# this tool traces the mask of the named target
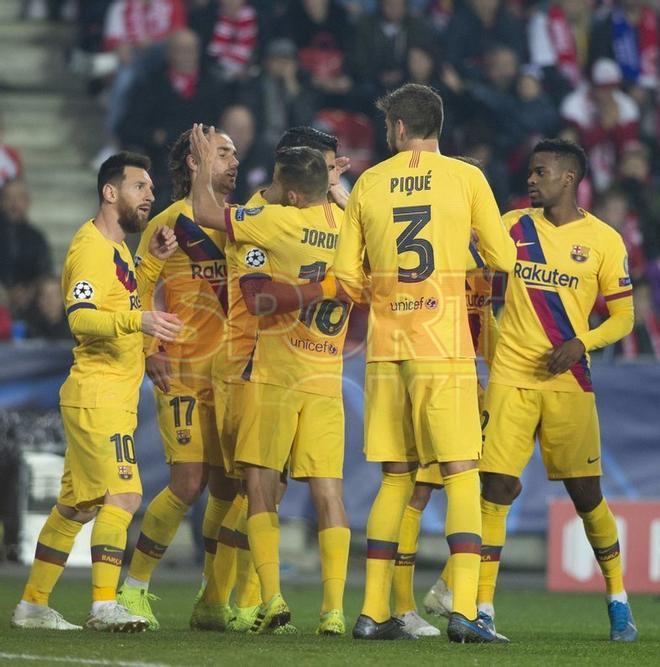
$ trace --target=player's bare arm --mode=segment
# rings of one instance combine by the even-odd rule
[[[194,124],[190,139],[191,153],[197,167],[193,174],[191,194],[194,220],[197,224],[222,231],[226,231],[225,214],[225,208],[219,205],[214,195],[212,183],[212,173],[213,163],[218,149],[216,132],[214,127],[210,128],[208,134],[204,133],[202,124]]]

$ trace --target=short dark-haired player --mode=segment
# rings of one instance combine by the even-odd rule
[[[20,603],[15,608],[11,621],[12,627],[60,630],[79,630],[48,606],[49,597],[65,565],[75,539],[83,524],[95,519],[91,537],[92,577],[92,608],[85,626],[98,631],[135,632],[148,628],[149,620],[131,613],[115,599],[126,543],[128,526],[141,501],[142,490],[133,436],[136,425],[139,389],[144,371],[142,332],[172,343],[182,328],[177,316],[157,311],[141,311],[140,297],[152,286],[164,261],[177,249],[176,238],[169,228],[155,227],[146,245],[143,260],[136,270],[129,250],[124,241],[126,234],[140,231],[145,226],[154,198],[147,157],[127,152],[108,157],[98,173],[99,209],[95,217],[84,224],[75,235],[68,250],[62,274],[62,292],[69,324],[76,341],[73,366],[59,394],[67,445],[59,498],[39,535],[33,565]]]

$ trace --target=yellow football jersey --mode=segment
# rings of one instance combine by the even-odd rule
[[[226,209],[228,239],[235,244],[240,278],[259,277],[298,285],[321,280],[332,266],[343,214],[336,205],[324,204],[301,209],[276,205],[248,208]],[[349,312],[347,304],[332,300],[324,300],[311,307],[288,313],[260,317],[258,334],[253,356],[245,374],[251,381],[275,385],[312,393],[333,396],[341,396],[342,354]]]
[[[65,308],[77,344],[73,349],[74,360],[70,373],[60,390],[60,402],[62,406],[90,408],[122,406],[127,411],[136,412],[139,388],[144,373],[143,338],[141,331],[141,296],[157,277],[163,264],[149,255],[137,271],[126,243],[117,244],[105,237],[89,219],[75,234],[65,260],[62,276],[62,291]],[[79,322],[89,310],[101,311],[104,316],[95,316],[93,324]]]
[[[227,243],[225,249],[227,265],[227,294],[228,308],[222,343],[214,362],[214,375],[216,380],[221,380],[232,383],[241,382],[243,373],[254,349],[256,341],[259,318],[249,313],[241,292],[239,283],[240,271],[240,264],[235,244]],[[246,209],[268,205],[262,194],[262,191],[257,191],[246,204]]]
[[[514,269],[509,275],[499,336],[490,377],[491,382],[525,388],[559,391],[592,391],[588,354],[568,372],[554,376],[547,371],[547,358],[552,347],[589,331],[588,318],[599,292],[609,300],[633,297],[628,271],[626,249],[618,232],[586,211],[581,211],[584,217],[564,225],[555,226],[544,217],[542,209],[523,209],[509,212],[502,218],[517,246],[517,259]]]
[[[364,247],[369,260],[371,283],[367,361],[421,359],[474,358],[465,299],[466,255],[472,228],[477,232],[487,264],[493,269],[509,271],[515,262],[515,248],[502,223],[492,192],[480,170],[461,161],[430,152],[405,151],[365,171],[357,182],[349,198],[335,262],[335,274],[355,299],[365,287],[362,274]]]
[[[163,303],[163,309],[179,316],[183,324],[183,329],[176,342],[163,345],[172,366],[173,378],[194,391],[208,389],[211,385],[211,362],[219,347],[222,336],[227,306],[226,263],[224,251],[226,234],[194,224],[191,204],[183,199],[177,201],[152,219],[143,234],[135,258],[141,258],[147,254],[149,240],[157,226],[167,226],[173,229],[178,242],[178,249],[163,265],[156,294],[152,292],[145,295],[143,307],[150,310],[154,301]],[[150,339],[149,352],[154,341]]]
[[[492,275],[478,251],[475,243],[470,242],[465,287],[468,319],[472,343],[476,354],[490,364],[494,353],[498,327],[492,308]]]

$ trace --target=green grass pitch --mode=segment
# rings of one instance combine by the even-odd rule
[[[319,586],[298,586],[285,582],[284,592],[293,613],[293,620],[301,632],[296,636],[253,636],[189,631],[187,624],[196,586],[191,581],[177,583],[177,573],[162,572],[151,588],[163,599],[153,607],[162,625],[161,631],[139,635],[113,635],[87,632],[67,633],[10,630],[8,622],[12,609],[20,595],[24,581],[20,573],[5,574],[0,571],[0,664],[21,667],[36,665],[113,665],[118,667],[236,665],[240,667],[282,665],[297,667],[304,665],[370,665],[387,666],[455,664],[466,665],[660,665],[660,598],[651,596],[632,596],[632,605],[641,637],[636,644],[624,645],[608,641],[608,621],[602,595],[581,595],[551,594],[540,591],[499,591],[497,600],[498,629],[509,636],[513,643],[505,646],[475,646],[450,644],[444,635],[445,621],[437,619],[443,637],[404,642],[357,642],[349,638],[320,638],[314,635],[320,597]],[[69,621],[83,623],[89,606],[89,585],[85,577],[65,572],[52,598],[52,603]],[[359,610],[362,590],[350,587],[345,598],[349,629]],[[419,589],[418,602],[425,592]]]

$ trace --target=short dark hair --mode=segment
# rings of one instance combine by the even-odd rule
[[[310,199],[322,198],[326,196],[328,188],[328,169],[324,156],[319,150],[303,146],[299,147],[285,148],[276,153],[276,164],[279,168],[279,176],[285,190],[294,190],[303,194]]]
[[[338,138],[335,136],[312,127],[308,126],[297,126],[289,129],[282,135],[276,147],[276,152],[286,148],[301,147],[313,148],[322,152],[330,151],[337,152],[338,144]]]
[[[151,160],[147,156],[133,152],[123,151],[111,156],[103,162],[99,170],[97,180],[97,189],[100,203],[103,203],[103,189],[106,184],[111,183],[118,186],[122,181],[125,175],[125,167],[134,167],[143,169],[147,172],[151,167]]]
[[[441,96],[431,87],[419,84],[408,83],[378,99],[375,106],[392,122],[401,120],[404,124],[410,137],[425,139],[432,137],[437,137],[441,134],[444,117],[443,102]]]
[[[532,150],[532,154],[545,152],[552,153],[563,158],[566,158],[572,161],[577,173],[577,185],[583,179],[587,172],[588,168],[588,160],[584,149],[577,143],[563,139],[554,138],[556,139],[544,139],[537,143]]]

